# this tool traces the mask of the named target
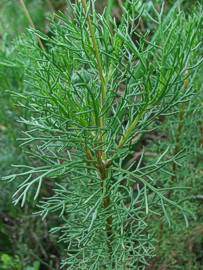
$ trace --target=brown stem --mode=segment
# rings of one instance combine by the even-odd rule
[[[46,0],[50,10],[53,12],[55,11],[54,7],[51,1],[52,0]]]
[[[179,122],[176,134],[176,145],[174,151],[174,156],[178,154],[178,153],[181,149],[181,143],[180,145],[181,137],[184,125],[183,123],[185,111],[185,106],[182,105],[180,110],[178,118],[179,120]],[[173,174],[171,178],[172,181],[174,181],[178,178],[176,176],[177,170],[177,165],[174,161],[172,167]]]
[[[176,134],[176,145],[174,151],[174,156],[176,156],[181,149],[181,140],[182,132],[184,127],[184,123],[183,123],[185,115],[185,105],[184,102],[180,108],[180,111],[178,117],[178,126]],[[176,175],[177,171],[177,165],[174,161],[173,164],[172,168],[173,174],[171,178],[172,181],[178,180],[177,179]],[[188,88],[189,84],[189,79],[187,76],[186,79],[184,81],[184,89],[186,90]]]
[[[109,183],[107,182],[108,180],[108,169],[102,162],[99,167],[99,171],[101,179],[101,188],[104,195],[105,193],[103,200],[103,206],[105,210],[109,209],[111,206],[111,200],[109,192]],[[112,215],[111,215],[107,217],[105,226],[107,238],[107,243],[109,255],[110,260],[112,258],[113,250],[113,219]]]
[[[123,10],[123,1],[121,0],[117,0],[118,5],[121,10]]]
[[[181,138],[184,126],[184,123],[183,123],[185,115],[185,104],[182,104],[180,108],[180,111],[178,117],[178,126],[176,134],[176,143],[174,151],[174,156],[175,156],[180,152],[181,148]],[[177,165],[174,161],[172,167],[173,174],[171,178],[172,182],[176,181],[177,179],[177,175],[176,177],[177,171]],[[186,77],[184,81],[184,89],[186,90],[189,86],[189,79],[186,75]]]
[[[181,139],[184,127],[184,121],[186,105],[183,103],[180,108],[180,109],[178,117],[178,125],[176,133],[176,137],[175,148],[173,154],[175,156],[180,152],[181,148]],[[172,164],[172,170],[173,174],[171,177],[171,181],[173,184],[176,180],[177,182],[177,165],[174,161]],[[189,86],[189,78],[187,75],[185,79],[183,84],[185,91]],[[171,189],[168,193],[168,198],[170,198],[172,194],[172,190]]]
[[[36,30],[36,28],[34,24],[30,14],[25,4],[24,0],[19,0],[20,3],[25,14],[25,15],[27,18],[31,27]],[[44,50],[45,50],[44,46],[40,38],[38,36],[38,40],[40,47]]]

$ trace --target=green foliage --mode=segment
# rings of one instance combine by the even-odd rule
[[[2,269],[6,269],[6,270],[10,269],[15,270],[20,270],[21,268],[20,263],[19,265],[19,260],[17,258],[13,258],[7,254],[2,254],[1,257],[1,261],[3,265],[1,267]]]
[[[20,33],[29,27],[29,22],[25,16],[22,8],[19,1],[13,0],[1,0],[0,7],[0,14],[1,18],[0,23],[0,34],[4,34],[4,38],[6,38],[15,37],[17,33]],[[25,1],[29,9],[34,22],[37,23],[38,27],[42,29],[43,26],[45,22],[45,16],[44,9],[42,3],[43,1],[39,0],[31,1],[32,0],[29,0]]]
[[[45,180],[55,182],[54,194],[40,203],[40,214],[45,218],[49,213],[57,212],[61,221],[61,225],[51,230],[60,234],[60,240],[67,244],[67,256],[61,265],[69,269],[104,269],[108,267],[119,269],[130,268],[143,269],[149,259],[153,254],[153,240],[148,231],[148,221],[161,214],[170,225],[173,219],[172,210],[175,206],[186,217],[187,210],[168,197],[168,192],[174,188],[163,185],[171,178],[170,163],[175,162],[180,158],[179,151],[171,155],[168,147],[144,166],[145,149],[138,160],[128,158],[135,150],[141,136],[153,129],[158,129],[156,119],[175,113],[179,106],[190,99],[193,93],[192,85],[185,90],[184,83],[188,76],[192,82],[194,71],[197,66],[194,59],[199,43],[199,28],[201,15],[196,14],[188,18],[175,7],[165,19],[154,9],[155,14],[154,18],[147,12],[143,13],[156,24],[156,32],[152,38],[149,32],[143,33],[136,29],[137,19],[142,16],[143,8],[138,1],[127,1],[120,25],[116,25],[115,21],[91,11],[95,9],[83,0],[81,4],[73,5],[71,19],[62,15],[57,17],[57,21],[52,23],[52,37],[50,38],[38,32],[31,32],[31,37],[22,42],[23,50],[29,58],[25,66],[27,82],[23,93],[19,95],[20,104],[29,109],[29,116],[20,120],[27,128],[24,132],[25,136],[22,140],[22,145],[29,145],[29,156],[38,162],[33,165],[18,166],[22,171],[11,175],[6,179],[13,180],[17,178],[23,179],[14,195],[15,204],[19,203],[23,206],[30,191],[36,200]],[[45,41],[48,50],[40,50],[34,35]]]
[[[1,263],[0,266],[2,270],[39,270],[40,268],[40,263],[37,261],[34,262],[33,266],[27,266],[25,269],[21,264],[19,258],[17,257],[14,258],[7,254],[2,254],[0,258],[1,258],[0,263]]]
[[[17,44],[12,39],[20,34],[21,31],[25,31],[28,26],[28,22],[20,5],[20,1],[6,1],[2,0],[0,4],[0,39],[0,106],[0,162],[1,178],[16,171],[11,164],[26,164],[28,157],[25,153],[19,146],[18,138],[22,129],[26,129],[26,126],[22,126],[18,121],[19,117],[28,113],[23,109],[16,105],[16,99],[11,95],[11,91],[20,94],[24,86],[24,75],[25,55],[21,59],[17,54]],[[54,249],[55,241],[52,236],[48,241],[46,225],[40,221],[32,218],[31,213],[35,211],[32,202],[29,203],[29,210],[15,207],[11,204],[13,190],[16,190],[18,183],[14,182],[8,185],[5,181],[0,181],[0,252],[8,253],[16,268],[25,269],[40,257],[40,261],[43,267],[48,260],[49,269],[54,269],[53,264],[55,259],[52,253],[56,253]],[[42,1],[25,1],[37,26],[37,28],[41,28],[44,24],[41,15],[45,18],[46,11]],[[55,222],[53,216],[50,224]],[[19,264],[17,264],[15,257],[19,259]],[[7,265],[2,266],[0,263],[0,270]],[[43,237],[43,243],[40,242]],[[12,269],[8,265],[8,269]]]
[[[198,160],[201,132],[199,126],[201,121],[199,69],[202,60],[199,60],[201,35],[202,15],[201,10],[186,15],[180,8],[180,2],[176,2],[167,13],[164,5],[128,0],[121,9],[123,14],[116,22],[110,15],[115,4],[109,5],[102,15],[94,10],[94,1],[83,0],[71,5],[68,16],[63,14],[55,15],[50,28],[49,36],[37,30],[32,29],[27,36],[23,36],[0,56],[0,77],[7,78],[0,86],[5,102],[0,117],[1,128],[6,136],[10,136],[16,146],[15,154],[7,157],[5,164],[4,180],[13,181],[13,186],[19,186],[13,196],[14,203],[24,206],[26,201],[32,210],[39,198],[38,212],[46,221],[50,216],[58,222],[50,222],[51,231],[58,235],[60,242],[57,246],[67,249],[61,266],[66,269],[146,269],[155,254],[162,256],[168,252],[166,261],[159,260],[160,265],[156,265],[157,269],[169,261],[175,270],[176,264],[169,239],[172,232],[169,226],[174,229],[173,239],[177,239],[177,235],[181,231],[191,218],[190,214],[197,212],[197,206],[190,201],[195,198],[198,187],[192,191],[188,187],[198,183],[201,172],[201,166],[194,171],[193,163],[195,158]],[[23,269],[17,258],[3,253],[1,260],[5,269]],[[151,144],[147,142],[147,136],[158,134],[167,134],[167,140],[157,140]],[[6,167],[7,163],[15,163],[12,173],[8,172]],[[23,129],[23,135],[14,132],[12,128]],[[40,264],[36,263],[27,269],[39,269]],[[15,137],[19,138],[23,152],[18,147]],[[39,39],[43,42],[45,49],[39,49]],[[0,232],[5,237],[5,232],[0,226]],[[9,109],[14,114],[9,118]],[[18,107],[13,106],[17,99]],[[19,124],[15,123],[18,114]],[[3,158],[9,154],[7,149]],[[179,168],[181,162],[184,169]]]

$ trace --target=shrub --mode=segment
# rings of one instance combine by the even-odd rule
[[[28,38],[20,41],[19,57],[26,54],[26,61],[24,65],[26,82],[24,91],[19,96],[20,105],[30,112],[19,120],[26,126],[21,145],[29,147],[28,155],[32,165],[18,166],[19,172],[5,178],[9,180],[22,180],[14,196],[14,202],[23,205],[28,197],[35,200],[39,197],[42,184],[53,183],[52,194],[44,198],[40,197],[39,214],[45,218],[49,214],[58,212],[59,226],[52,229],[67,246],[67,253],[61,265],[69,269],[143,269],[154,253],[153,238],[148,229],[151,218],[162,216],[170,225],[172,221],[171,209],[176,208],[182,213],[186,221],[188,211],[170,198],[173,186],[165,187],[165,183],[171,179],[171,163],[176,162],[181,156],[180,150],[171,155],[168,147],[160,154],[155,156],[146,163],[146,151],[141,139],[148,132],[160,128],[161,121],[166,121],[167,117],[177,112],[180,105],[193,98],[192,84],[185,87],[186,81],[189,77],[191,82],[200,62],[196,61],[196,52],[199,48],[201,14],[186,17],[176,4],[163,19],[163,4],[159,13],[154,7],[152,14],[138,1],[128,0],[122,8],[123,14],[119,25],[105,13],[99,15],[94,8],[94,2],[82,0],[71,6],[71,10],[68,18],[62,15],[56,15],[51,27],[52,31],[51,38],[33,29]],[[151,20],[155,33],[141,32],[137,26],[142,15]],[[42,50],[38,45],[39,38],[47,46]]]

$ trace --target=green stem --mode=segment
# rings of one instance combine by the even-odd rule
[[[90,16],[87,17],[88,25],[88,26],[90,33],[93,45],[94,51],[95,51],[95,55],[98,67],[99,75],[102,86],[102,104],[104,103],[106,96],[106,90],[107,92],[106,85],[106,81],[104,75],[102,66],[102,62],[99,50],[99,48],[96,37],[95,32],[94,26]],[[86,0],[82,0],[83,10],[84,8],[85,14],[87,14],[87,4]]]
[[[104,104],[106,99],[107,85],[103,70],[102,63],[101,55],[100,55],[98,43],[96,38],[95,29],[93,22],[90,16],[86,14],[88,13],[87,3],[86,0],[81,0],[84,11],[87,16],[87,21],[90,34],[94,51],[97,64],[98,72],[101,83],[101,92],[100,107],[100,111],[102,111]],[[103,206],[105,210],[108,210],[111,206],[111,200],[109,192],[108,175],[108,169],[104,161],[106,160],[106,154],[105,152],[102,148],[97,154],[98,167],[97,167],[100,175],[101,181],[101,186],[102,192],[104,195],[103,202]],[[112,230],[113,223],[113,219],[112,215],[111,215],[106,218],[106,224],[105,226],[107,238],[107,243],[110,260],[112,258],[113,250],[113,228]],[[102,146],[105,139],[103,132],[104,127],[105,125],[105,121],[104,116],[100,116],[100,127],[101,129],[100,142]]]
[[[122,148],[126,142],[132,134],[133,130],[135,129],[138,124],[140,119],[143,117],[147,110],[147,109],[148,108],[144,107],[141,112],[137,115],[133,121],[127,129],[120,140],[118,147],[118,148]]]
[[[102,65],[102,61],[101,56],[99,50],[99,48],[95,33],[95,29],[92,21],[90,16],[88,14],[87,18],[88,26],[90,33],[91,38],[94,51],[97,64],[98,72],[101,83],[101,90],[100,109],[101,112],[103,108],[106,98],[107,89],[107,85],[103,70]],[[101,145],[103,145],[104,136],[103,132],[105,125],[105,121],[104,116],[101,116],[100,119],[100,126],[101,130],[100,141]],[[82,1],[82,5],[85,13],[86,15],[88,13],[87,4],[86,0],[80,0]],[[103,149],[100,152],[101,157],[105,160],[106,158],[105,150],[104,152]]]

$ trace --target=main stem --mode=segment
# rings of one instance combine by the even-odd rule
[[[88,13],[88,9],[86,0],[81,0],[85,15],[87,16],[87,21],[88,27],[90,34],[97,64],[98,74],[100,79],[101,85],[100,111],[101,113],[99,126],[100,130],[100,137],[99,142],[101,145],[101,150],[97,152],[98,171],[99,171],[101,182],[101,188],[103,195],[103,206],[107,213],[111,206],[111,198],[109,192],[109,182],[108,184],[109,174],[108,167],[106,163],[106,153],[103,146],[105,139],[104,129],[105,125],[105,116],[101,114],[103,108],[106,100],[107,86],[107,81],[106,81],[103,69],[102,60],[95,32],[95,28],[92,20]],[[107,238],[107,243],[110,261],[113,253],[113,218],[111,213],[106,219],[106,223],[105,227]]]
[[[95,51],[95,55],[98,67],[99,75],[101,81],[102,89],[102,103],[104,103],[106,96],[106,81],[104,75],[102,66],[102,62],[101,58],[97,41],[96,37],[95,32],[94,26],[90,16],[87,17],[88,26],[90,33],[93,45],[94,51]],[[87,4],[86,0],[82,0],[82,3],[85,14],[87,14]]]
[[[100,112],[102,115],[102,109],[103,109],[106,98],[107,87],[107,83],[105,78],[103,69],[102,65],[102,61],[99,49],[98,43],[96,38],[95,29],[93,22],[91,18],[87,13],[88,13],[87,3],[86,0],[81,0],[84,11],[87,16],[87,21],[90,34],[94,51],[95,56],[97,64],[98,74],[100,79],[101,85],[101,89],[100,108]],[[100,127],[101,131],[100,138],[100,144],[103,145],[105,137],[104,133],[105,121],[104,115],[103,114],[100,118]],[[105,150],[104,152],[103,149],[100,152],[101,158],[105,160],[106,159],[106,155]]]
[[[108,170],[104,164],[100,164],[99,167],[100,176],[101,180],[101,188],[104,195],[103,202],[103,206],[106,211],[107,209],[107,214],[109,209],[110,210],[111,204],[111,198],[109,192],[108,173],[109,173]],[[112,259],[113,249],[113,218],[111,213],[107,218],[106,221],[105,229],[106,229],[107,240],[107,244],[110,261]]]

